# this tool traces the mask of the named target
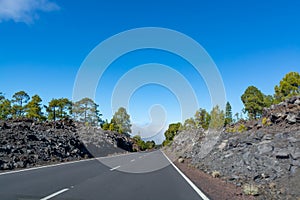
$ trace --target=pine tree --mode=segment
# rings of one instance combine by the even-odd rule
[[[48,119],[56,121],[56,119],[62,119],[71,117],[72,111],[72,103],[69,99],[65,98],[61,98],[57,99],[52,99],[46,107],[46,111],[48,112]]]
[[[99,106],[91,99],[89,98],[84,98],[79,101],[78,101],[73,104],[73,108],[72,110],[74,118],[78,120],[87,124],[96,125],[97,125],[100,123],[102,123],[100,111],[98,109]]]
[[[25,91],[18,91],[20,92],[15,93],[12,98],[12,103],[14,103],[13,108],[12,106],[13,117],[16,118],[24,116],[24,115],[26,111],[26,106],[25,104],[29,101],[30,97]]]
[[[5,99],[5,98],[2,92],[0,92],[0,101],[4,99]]]
[[[59,108],[58,116],[60,119],[67,118],[69,118],[71,116],[72,110],[72,103],[69,99],[65,98],[61,98],[59,99],[58,100],[58,110]]]
[[[278,86],[275,86],[275,96],[277,103],[286,99],[292,96],[299,95],[300,93],[300,74],[297,72],[291,72],[287,74],[286,74],[282,80],[280,82]]]
[[[4,97],[3,93],[0,93],[0,118],[1,120],[5,120],[9,118],[11,115],[12,110],[11,105],[11,101],[10,101]]]
[[[26,112],[26,117],[29,118],[36,120],[45,120],[45,116],[43,115],[41,101],[42,103],[42,99],[37,95],[33,95],[35,96],[32,96],[31,100],[26,106],[27,114]]]
[[[167,130],[166,130],[164,134],[166,139],[166,141],[172,141],[175,135],[177,134],[181,127],[182,126],[181,123],[172,123],[174,124],[169,124],[169,126]]]
[[[109,130],[109,128],[110,124],[108,122],[106,118],[105,122],[102,123],[101,126],[103,130]]]
[[[57,117],[59,110],[58,112],[59,106],[59,100],[57,99],[52,99],[49,103],[47,107],[46,106],[46,110],[48,113],[48,119],[51,120],[56,121]]]
[[[223,127],[224,125],[224,123],[225,119],[223,110],[220,109],[218,105],[216,105],[212,110],[210,116],[211,116],[211,120],[209,126],[209,128],[214,129],[219,129]]]
[[[225,126],[232,123],[233,119],[232,116],[232,108],[229,102],[226,103],[225,118]]]
[[[112,119],[111,123],[115,125],[117,129],[116,131],[118,131],[120,133],[131,133],[131,125],[132,127],[130,120],[130,115],[128,114],[127,113],[126,109],[122,107],[120,107],[116,113],[114,115]]]
[[[275,100],[273,96],[271,95],[264,95],[264,106],[268,108],[269,107],[276,102],[275,101]]]
[[[265,105],[264,99],[264,95],[259,89],[254,86],[249,86],[241,97],[241,99],[245,107],[245,111],[248,113],[248,117],[251,119],[256,119],[261,116],[263,108]]]
[[[208,129],[210,123],[211,117],[209,113],[204,109],[199,108],[201,109],[197,110],[194,116],[194,118],[196,125],[197,128],[202,128],[206,130],[207,129]]]

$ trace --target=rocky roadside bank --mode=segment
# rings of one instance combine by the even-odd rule
[[[23,119],[19,120],[14,120],[0,121],[0,170],[11,170],[19,168],[25,168],[61,162],[64,162],[89,158],[96,156],[105,156],[111,154],[132,150],[132,142],[129,137],[115,133],[85,126],[79,123],[75,123],[71,120],[64,120],[53,122],[44,122],[40,123],[27,119]]]
[[[166,149],[167,152],[172,153],[176,158],[180,157],[191,160],[191,165],[204,172],[213,176],[217,174],[219,178],[240,188],[246,193],[250,195],[254,195],[257,199],[300,199],[300,101],[300,97],[295,97],[277,105],[273,105],[270,109],[265,109],[262,119],[256,121],[244,122],[234,125],[237,126],[243,126],[243,132],[233,131],[231,130],[240,130],[233,127],[229,128],[230,132],[224,130],[218,133],[213,131],[193,130],[186,130],[179,133],[175,138],[171,146]]]

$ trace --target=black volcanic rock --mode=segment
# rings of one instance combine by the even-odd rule
[[[9,170],[19,168],[31,167],[45,164],[90,158],[94,156],[105,156],[113,153],[132,150],[132,141],[129,137],[112,132],[106,131],[106,132],[99,128],[90,127],[86,127],[80,123],[75,123],[71,120],[64,120],[53,122],[38,122],[28,119],[20,119],[14,120],[0,121],[0,170]]]
[[[297,199],[300,195],[300,191],[298,186],[300,182],[300,122],[298,118],[300,111],[300,97],[294,97],[264,110],[263,117],[257,121],[243,121],[236,125],[242,124],[246,127],[251,127],[240,133],[237,132],[233,133],[224,131],[220,131],[216,138],[209,138],[210,131],[203,132],[197,136],[204,135],[204,137],[199,137],[196,142],[195,130],[187,130],[180,132],[174,139],[173,143],[166,150],[178,157],[189,158],[192,160],[192,164],[203,171],[210,173],[214,171],[219,171],[222,175],[222,179],[240,186],[244,184],[255,184],[260,187],[261,194],[259,199]],[[209,153],[203,154],[210,144],[214,144]],[[262,124],[263,118],[270,123]],[[275,189],[268,186],[276,184]],[[193,138],[193,142],[189,141]],[[214,143],[217,138],[217,142]]]

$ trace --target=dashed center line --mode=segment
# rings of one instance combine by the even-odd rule
[[[112,171],[113,171],[121,167],[122,166],[117,166],[111,169],[109,170]]]
[[[47,200],[52,198],[56,196],[69,190],[70,189],[66,188],[64,189],[63,189],[50,195],[45,197],[39,200]]]
[[[135,160],[136,159],[132,159],[131,162],[134,162]]]

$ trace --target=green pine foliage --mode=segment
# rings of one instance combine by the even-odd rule
[[[11,101],[5,98],[2,92],[0,92],[0,119],[3,120],[11,118],[19,118],[24,117],[40,121],[46,120],[46,119],[55,121],[61,119],[71,118],[89,125],[98,125],[103,123],[100,112],[98,108],[99,106],[92,100],[88,98],[84,98],[79,101],[74,103],[70,100],[66,98],[53,99],[49,102],[47,106],[43,105],[41,97],[37,95],[32,96],[32,98],[24,91],[19,91],[13,95]],[[106,128],[109,129],[109,125],[108,124]],[[46,110],[46,113],[42,112]]]
[[[197,128],[202,128],[206,130],[209,128],[209,125],[211,121],[211,116],[205,109],[199,108],[201,109],[197,110],[194,116],[194,118],[196,125]]]
[[[8,119],[11,115],[12,112],[11,101],[5,98],[3,94],[3,93],[0,92],[0,120],[4,120]]]
[[[19,118],[24,116],[26,111],[26,103],[30,100],[30,96],[24,91],[21,91],[17,92],[13,95],[12,100],[11,102],[13,103],[12,110],[11,109],[13,118]]]
[[[72,109],[71,109],[73,117],[78,121],[83,122],[86,124],[92,125],[94,126],[100,124],[98,123],[102,124],[102,121],[100,112],[98,108],[99,107],[92,99],[88,98],[84,98],[72,104]]]
[[[182,126],[180,122],[176,123],[174,123],[169,125],[168,129],[166,130],[164,134],[166,139],[165,140],[163,143],[163,146],[165,146],[171,143],[172,140],[173,142],[173,139],[178,132],[181,128]]]
[[[32,119],[42,121],[46,119],[44,115],[43,116],[42,107],[42,100],[38,95],[34,95],[33,97],[32,95],[31,101],[26,105],[26,109],[27,113],[26,112],[26,117]]]
[[[232,108],[229,102],[226,103],[225,114],[225,124],[224,124],[225,126],[231,124],[233,122],[232,113]]]
[[[277,103],[286,99],[287,98],[298,95],[300,94],[300,74],[297,72],[291,72],[287,74],[286,74],[280,82],[278,86],[277,84],[274,89],[275,89],[275,95],[276,101]]]
[[[56,121],[58,119],[70,118],[71,117],[72,109],[72,102],[66,98],[61,98],[59,99],[52,99],[46,107],[46,111],[48,112],[48,119]]]
[[[101,124],[101,128],[104,130],[109,130],[109,127],[110,125],[107,120],[105,122]]]
[[[127,112],[125,108],[121,107],[120,107],[116,113],[114,114],[110,124],[110,130],[119,132],[120,134],[124,133],[129,134],[127,133],[131,133],[131,125],[132,127],[130,120],[130,116]]]
[[[211,120],[209,126],[210,129],[221,129],[224,125],[225,118],[224,115],[224,111],[220,109],[218,105],[216,105],[212,110],[210,116],[211,116]]]
[[[154,148],[156,144],[155,143],[152,139],[152,141],[143,141],[139,135],[137,135],[133,137],[134,142],[137,146],[140,151],[144,151],[148,149],[149,149],[149,150]]]
[[[245,107],[245,111],[248,113],[248,117],[251,119],[256,119],[260,117],[262,113],[262,111],[265,105],[264,100],[264,95],[259,89],[254,86],[249,86],[241,97],[241,99]]]
[[[264,105],[265,107],[269,107],[275,103],[275,100],[273,96],[271,95],[264,95]]]

